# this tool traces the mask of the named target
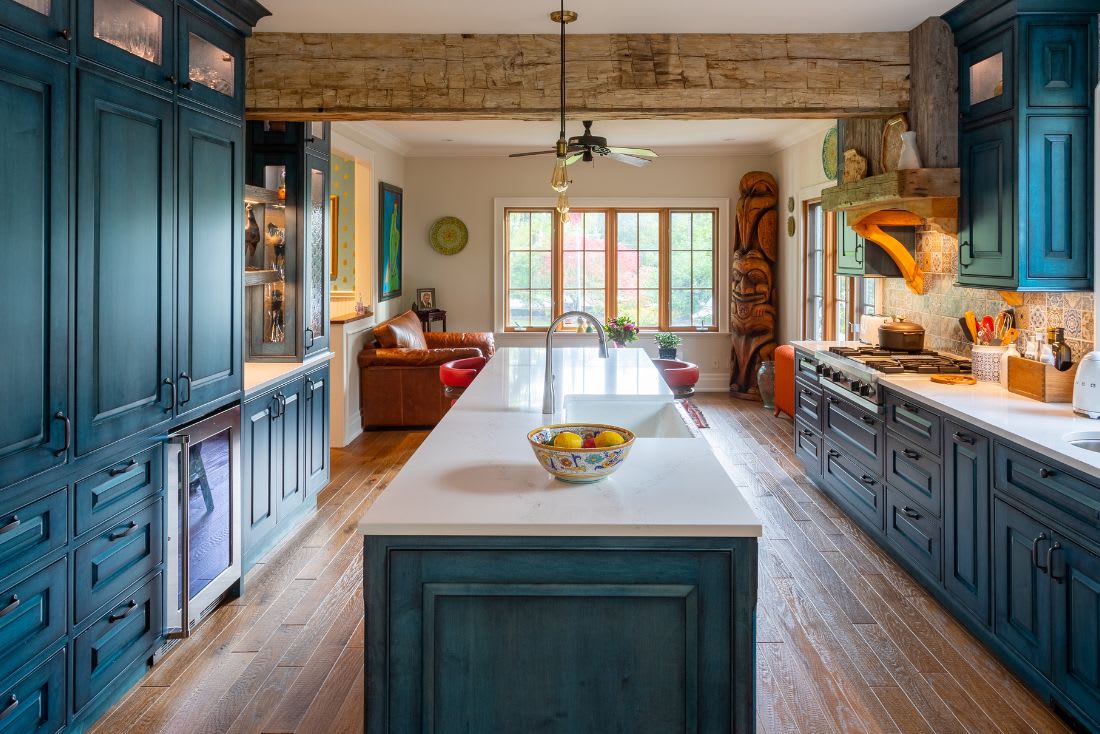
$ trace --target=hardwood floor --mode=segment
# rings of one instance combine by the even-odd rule
[[[791,449],[792,428],[789,420],[774,419],[757,404],[735,401],[722,394],[701,394],[695,398],[712,427],[702,432],[765,523],[761,549],[757,658],[758,733],[775,734],[786,732],[982,732],[1068,732],[1062,722],[935,602],[804,477]],[[335,733],[362,732],[363,647],[361,539],[355,531],[356,521],[425,437],[426,432],[382,432],[364,435],[347,448],[333,450],[333,481],[320,497],[317,514],[247,574],[245,598],[216,611],[185,644],[173,651],[94,727],[94,733],[208,732]]]

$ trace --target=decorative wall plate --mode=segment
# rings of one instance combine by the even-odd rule
[[[823,141],[822,152],[822,162],[823,170],[828,180],[837,180],[838,176],[838,129],[834,126],[828,130]]]
[[[909,131],[909,123],[905,114],[897,114],[887,120],[883,131],[880,155],[880,161],[884,172],[892,172],[897,170],[898,163],[902,148],[902,133]]]
[[[796,221],[793,216],[789,216],[787,222],[787,231],[789,236],[792,237],[795,235],[796,229]]]
[[[441,218],[434,223],[430,231],[430,243],[433,249],[444,255],[453,255],[464,249],[468,242],[468,231],[466,225],[458,218],[451,216]]]
[[[793,196],[789,196],[787,202],[787,206],[788,212],[793,213],[795,208],[795,200]]]

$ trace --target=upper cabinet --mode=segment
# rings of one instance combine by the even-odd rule
[[[206,20],[198,14],[181,8],[179,19],[179,72],[181,100],[186,100],[238,113],[244,106],[244,39]]]
[[[1089,0],[1073,3],[1074,12],[1044,12],[1043,4],[1025,0],[969,0],[944,16],[953,28],[959,53],[961,195],[959,205],[959,284],[1007,290],[1091,290],[1093,282],[1094,92],[1097,81],[1097,18],[1100,2]]]
[[[0,0],[0,25],[14,29],[51,45],[67,48],[73,36],[71,28],[70,12],[68,0]]]
[[[175,4],[170,0],[86,0],[79,4],[77,49],[80,56],[164,88],[173,88],[177,82],[174,35],[175,19]]]

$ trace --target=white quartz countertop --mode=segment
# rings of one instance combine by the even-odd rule
[[[299,373],[303,373],[321,366],[332,359],[334,355],[328,351],[311,356],[302,362],[244,362],[243,386],[245,397],[259,393],[266,389]]]
[[[500,350],[359,522],[360,532],[373,535],[760,537],[761,523],[703,438],[637,438],[628,458],[614,475],[593,484],[571,484],[552,479],[537,462],[525,436],[532,428],[561,421],[562,414],[542,415],[544,349],[507,348]],[[626,400],[673,401],[673,396],[642,349],[612,349],[608,360],[599,359],[596,349],[554,349],[557,401],[567,396],[605,396]]]

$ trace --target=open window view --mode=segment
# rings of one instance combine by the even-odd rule
[[[0,734],[528,734],[1100,734],[1100,351],[1096,351],[1096,125],[1100,0],[777,0],[764,4],[703,0],[567,3],[302,0],[0,0],[0,557]]]

